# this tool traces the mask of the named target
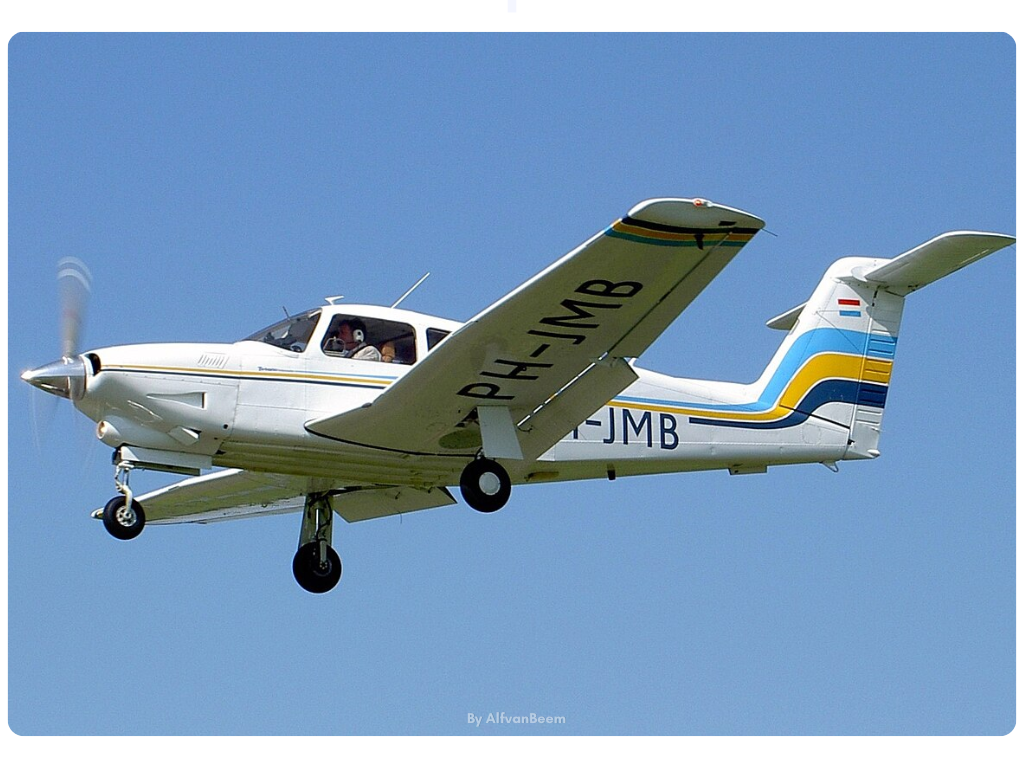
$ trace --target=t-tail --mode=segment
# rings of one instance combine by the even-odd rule
[[[574,459],[593,459],[596,465],[621,475],[723,468],[736,475],[763,472],[771,465],[817,463],[832,467],[840,460],[876,458],[879,454],[882,419],[889,392],[905,299],[910,293],[1015,242],[1011,236],[978,232],[948,232],[894,258],[844,257],[831,265],[807,302],[768,321],[769,327],[789,332],[760,377],[750,384],[680,378],[636,368],[639,378],[567,437],[564,456]]]
[[[742,414],[742,426],[778,429],[814,420],[845,428],[849,430],[845,459],[877,458],[882,418],[887,399],[906,295],[1015,242],[1009,235],[960,231],[943,234],[892,259],[847,257],[833,263],[807,302],[768,321],[768,327],[788,331],[787,337],[754,387],[764,410]],[[705,423],[726,426],[728,419],[706,419]]]

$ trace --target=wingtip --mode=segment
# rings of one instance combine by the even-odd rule
[[[755,229],[762,229],[766,223],[757,216],[733,207],[722,205],[707,199],[708,198],[654,198],[642,201],[629,210],[627,217],[661,225],[691,228],[720,228],[728,226]]]

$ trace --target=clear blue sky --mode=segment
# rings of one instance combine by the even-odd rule
[[[345,578],[327,597],[303,593],[289,572],[300,523],[294,515],[217,525],[151,528],[131,544],[115,541],[87,514],[114,494],[108,449],[94,441],[88,420],[65,406],[33,449],[30,390],[17,374],[59,356],[55,263],[68,254],[86,260],[96,278],[84,344],[236,339],[335,293],[360,302],[389,304],[428,269],[433,274],[405,306],[463,321],[649,196],[702,196],[758,214],[777,237],[761,233],[639,362],[674,375],[753,381],[782,338],[763,321],[803,301],[833,258],[853,254],[893,256],[948,229],[1015,231],[1015,42],[1005,35],[104,36],[17,35],[9,42],[9,637],[9,727],[19,734],[1005,734],[1015,726],[1015,254],[1010,248],[908,299],[879,461],[843,464],[837,476],[820,466],[774,469],[758,477],[708,473],[518,488],[504,511],[487,517],[460,506],[335,528]],[[469,726],[467,713],[563,715],[563,726]],[[173,481],[175,476],[140,473],[139,491]]]

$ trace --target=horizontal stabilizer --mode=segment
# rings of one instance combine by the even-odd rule
[[[943,234],[896,257],[878,267],[868,269],[859,275],[856,269],[854,276],[863,281],[880,284],[905,295],[954,272],[998,250],[1015,243],[1015,238],[997,233],[958,231]]]

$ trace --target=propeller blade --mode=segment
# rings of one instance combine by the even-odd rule
[[[73,358],[78,352],[92,281],[92,276],[84,262],[74,257],[68,257],[58,261],[58,284],[61,312],[61,353],[64,358]]]
[[[42,397],[37,389],[29,390],[30,402],[31,406],[29,411],[31,419],[33,442],[37,455],[41,456],[43,452],[43,447],[52,426],[56,413],[59,400],[49,397]]]

